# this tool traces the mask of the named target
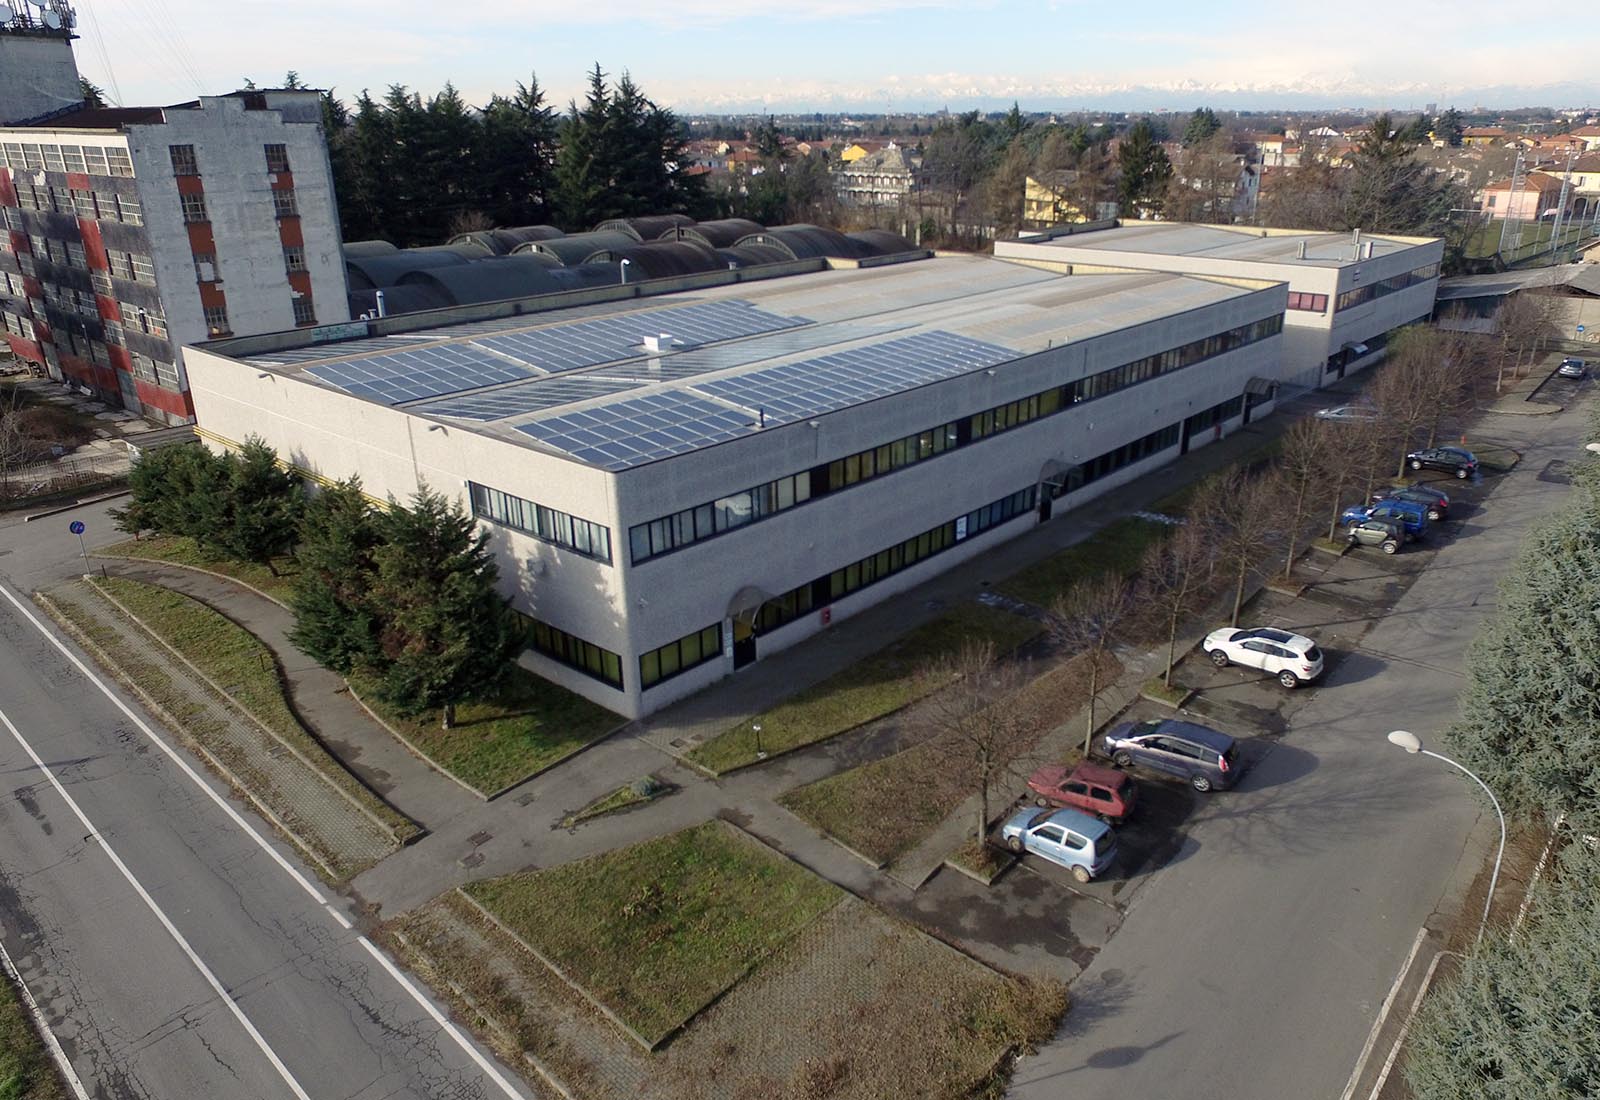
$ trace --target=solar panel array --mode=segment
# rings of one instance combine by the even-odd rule
[[[728,300],[614,315],[501,335],[479,337],[475,343],[525,362],[541,370],[554,373],[623,360],[644,354],[641,346],[645,337],[669,333],[679,345],[694,345],[738,339],[807,324],[805,320],[772,314],[740,301]]]
[[[437,341],[438,337],[430,333],[407,336],[387,336],[349,340],[268,352],[248,356],[243,360],[253,365],[276,366],[378,352],[394,351],[416,343]]]
[[[753,348],[758,356],[752,356],[752,347],[747,344],[728,344],[684,350],[669,356],[644,360],[639,359],[597,369],[585,376],[654,382],[677,380],[734,367],[751,365],[763,359],[774,359],[886,333],[902,326],[838,323],[822,327],[807,326],[771,333]]]
[[[410,407],[410,411],[464,419],[487,421],[541,410],[638,388],[643,384],[629,381],[578,376],[540,379],[473,394],[450,398]]]
[[[535,376],[534,371],[468,345],[446,344],[340,362],[312,365],[305,372],[353,395],[392,405]]]
[[[595,408],[542,418],[520,426],[519,430],[586,463],[608,470],[621,470],[749,434],[754,426],[750,414],[728,409],[684,391],[668,390],[616,401]]]
[[[696,391],[754,410],[764,410],[768,425],[795,422],[1011,360],[1018,354],[1009,349],[941,331],[930,331],[812,359],[695,384]]]

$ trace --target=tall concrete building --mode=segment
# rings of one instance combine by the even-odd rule
[[[52,27],[20,15],[0,26],[0,61],[23,56],[28,64],[0,68],[0,238],[0,326],[13,353],[62,380],[155,420],[176,423],[194,418],[181,347],[204,340],[348,320],[347,292],[331,173],[320,123],[318,92],[303,90],[237,92],[168,107],[92,108],[79,100],[77,71],[71,63],[70,9],[61,3]]]

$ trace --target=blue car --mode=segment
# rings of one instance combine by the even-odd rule
[[[1399,524],[1412,539],[1425,538],[1430,528],[1427,505],[1416,501],[1392,497],[1374,505],[1358,505],[1348,508],[1341,514],[1340,523],[1347,525],[1367,518],[1388,519]]]
[[[1079,882],[1086,882],[1104,872],[1113,861],[1116,851],[1115,835],[1108,825],[1095,817],[1075,809],[1041,810],[1029,807],[1014,814],[1002,827],[1001,838],[1014,853],[1028,852],[1068,869]]]

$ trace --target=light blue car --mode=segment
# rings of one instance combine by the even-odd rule
[[[1090,815],[1074,809],[1040,810],[1031,807],[1014,814],[1002,827],[1001,838],[1013,852],[1028,852],[1068,869],[1077,881],[1086,882],[1103,873],[1113,861],[1116,848],[1115,834],[1107,824]]]

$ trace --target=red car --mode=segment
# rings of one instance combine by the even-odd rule
[[[1042,767],[1029,778],[1028,785],[1040,807],[1053,805],[1078,809],[1114,823],[1122,821],[1133,812],[1137,797],[1137,788],[1131,777],[1121,771],[1089,763],[1080,763],[1069,771],[1063,764]]]

